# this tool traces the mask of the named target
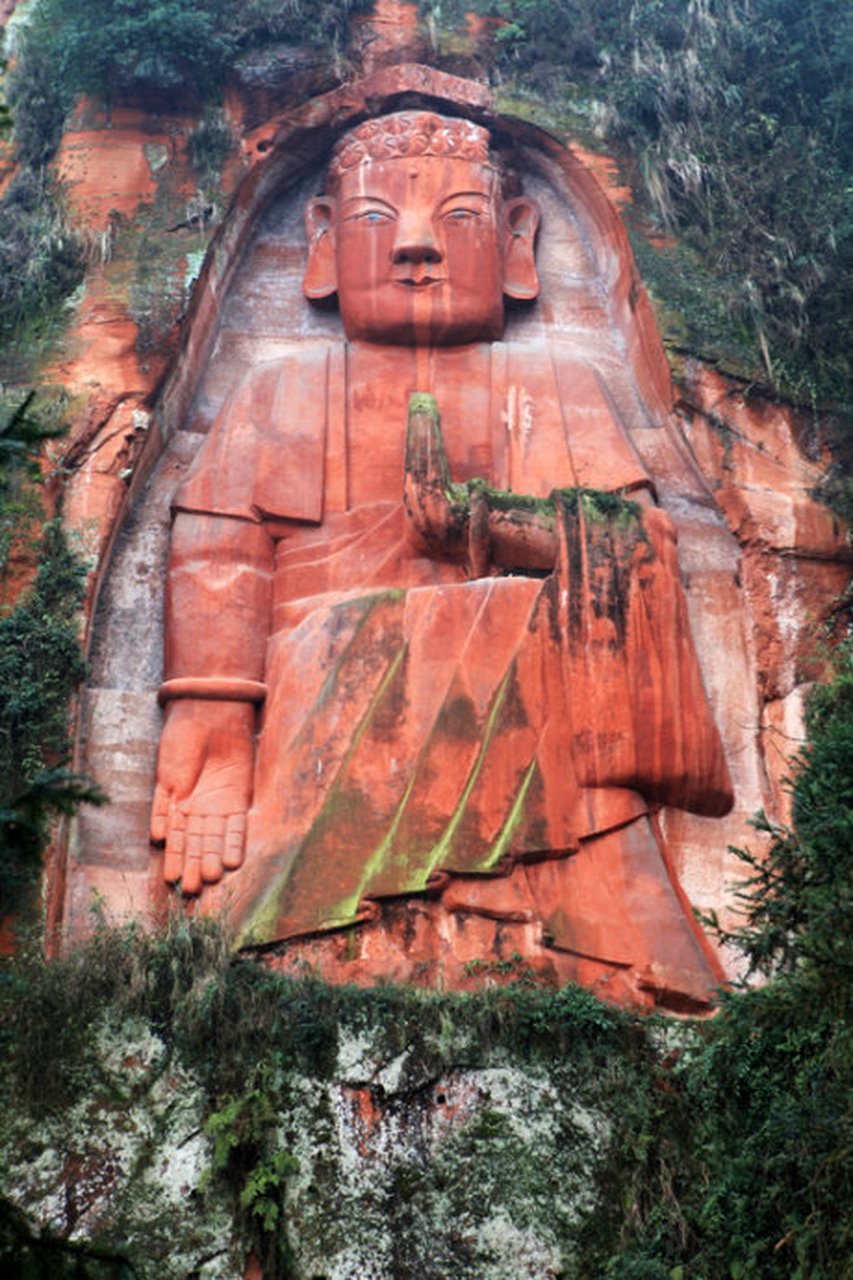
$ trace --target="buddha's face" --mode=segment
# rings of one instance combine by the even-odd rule
[[[440,344],[495,339],[503,330],[503,280],[494,171],[473,161],[420,157],[364,166],[344,175],[339,188],[336,226],[339,305],[348,336],[418,345],[428,342]]]
[[[529,298],[537,296],[532,244],[539,218],[530,200],[515,200],[502,205],[496,171],[476,160],[439,156],[415,156],[361,165],[342,174],[336,195],[311,202],[307,217],[312,253],[304,288],[309,297],[325,297],[336,291],[347,337],[361,341],[414,345],[450,345],[498,339],[504,326],[504,293]],[[513,277],[525,276],[523,282],[507,280],[508,258],[513,262]]]

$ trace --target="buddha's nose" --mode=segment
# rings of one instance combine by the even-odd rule
[[[443,256],[428,218],[415,215],[401,218],[399,222],[392,252],[392,261],[397,264],[406,263],[440,262]]]

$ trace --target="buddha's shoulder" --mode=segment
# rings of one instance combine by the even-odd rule
[[[297,387],[304,382],[310,389],[328,377],[329,367],[335,363],[336,344],[325,342],[308,344],[286,348],[273,358],[268,358],[251,364],[237,381],[232,400],[268,401],[282,392],[292,395]],[[344,344],[337,344],[339,349]]]
[[[281,351],[275,358],[255,362],[247,369],[230,397],[231,412],[250,409],[252,418],[266,415],[275,408],[298,410],[304,396],[316,409],[317,397],[324,386],[342,384],[345,379],[391,381],[403,377],[408,383],[411,363],[417,354],[408,348],[349,346],[345,341],[297,344]],[[560,391],[585,387],[588,395],[603,390],[600,370],[569,343],[542,338],[477,344],[466,348],[435,349],[434,358],[437,370],[462,365],[468,377],[492,383],[523,381],[537,387],[555,383]]]
[[[563,336],[541,335],[522,339],[501,341],[492,344],[492,361],[505,360],[512,368],[550,369],[554,371],[569,370],[576,372],[586,371],[590,377],[600,378],[596,360],[592,358],[589,353],[579,349],[578,344]]]

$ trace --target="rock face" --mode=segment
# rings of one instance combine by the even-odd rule
[[[486,89],[415,63],[381,68],[368,77],[245,132],[234,198],[194,287],[176,357],[174,326],[200,255],[183,140],[189,128],[114,114],[110,130],[85,106],[59,158],[79,219],[119,243],[144,200],[160,206],[160,241],[176,236],[158,279],[133,323],[110,261],[90,280],[73,343],[55,375],[89,400],[73,446],[65,513],[92,552],[99,603],[91,625],[92,677],[82,699],[80,761],[112,797],[107,809],[82,814],[50,880],[51,917],[67,940],[84,935],[93,891],[115,918],[161,915],[175,880],[208,911],[229,910],[245,944],[276,945],[278,965],[310,963],[332,978],[466,984],[471,962],[519,955],[546,977],[578,980],[617,1001],[698,1009],[723,970],[690,918],[690,906],[724,911],[735,867],[726,847],[747,840],[746,820],[759,808],[784,818],[785,744],[795,744],[812,640],[808,627],[846,580],[841,531],[809,495],[823,463],[803,453],[792,414],[748,403],[721,376],[689,366],[677,408],[663,349],[615,207],[584,162],[535,128],[497,116]],[[392,261],[406,303],[378,302],[377,264]],[[455,254],[459,296],[447,309],[432,279]],[[153,833],[166,852],[148,842],[161,715],[166,724]],[[410,206],[393,182],[417,171],[422,196]],[[508,153],[520,182],[500,179],[491,148]],[[319,198],[331,146],[339,167]],[[416,440],[418,403],[429,421]]]
[[[215,1066],[194,1061],[178,1025],[124,1012],[108,1002],[87,1030],[85,1052],[61,1063],[74,1100],[51,1108],[19,1097],[5,1111],[0,1135],[6,1200],[25,1214],[33,1236],[129,1269],[143,1280],[243,1280],[286,1275],[296,1280],[401,1280],[418,1275],[436,1280],[540,1280],[562,1274],[587,1274],[614,1249],[613,1221],[606,1199],[626,1190],[617,1171],[627,1095],[642,1108],[654,1064],[653,1095],[672,1055],[699,1045],[697,1030],[680,1024],[634,1037],[576,990],[547,1009],[540,991],[527,1011],[532,1020],[512,1036],[500,1033],[501,993],[435,1004],[429,996],[388,1007],[381,992],[357,993],[335,1016],[333,1039],[317,998],[319,985],[266,981],[264,995],[285,1019],[259,1065],[237,1041],[243,1072],[233,1091],[217,1091]],[[218,997],[201,973],[196,994]],[[242,995],[251,1004],[251,982]]]
[[[335,1279],[412,1275],[413,1251],[422,1275],[504,1280],[557,1274],[567,1245],[596,1204],[593,1171],[608,1158],[611,1127],[602,1096],[569,1088],[574,1072],[500,1062],[432,1074],[423,1070],[410,1050],[383,1061],[368,1035],[349,1028],[342,1037],[339,1062],[329,1081],[289,1072],[287,1109],[279,1117],[274,1143],[290,1163],[283,1206],[294,1242],[289,1275]],[[102,1031],[97,1046],[98,1083],[61,1122],[12,1129],[6,1153],[9,1183],[39,1228],[72,1243],[97,1241],[102,1251],[131,1257],[144,1275],[176,1280],[194,1274],[225,1280],[243,1280],[247,1249],[236,1237],[229,1198],[219,1186],[206,1187],[215,1161],[213,1132],[203,1132],[204,1096],[192,1074],[169,1062],[166,1046],[142,1025]],[[558,1170],[562,1192],[542,1214]],[[477,1152],[483,1178],[475,1183],[468,1174]]]

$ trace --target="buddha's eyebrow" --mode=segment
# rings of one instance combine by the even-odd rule
[[[358,195],[347,197],[342,204],[343,209],[367,204],[384,209],[391,213],[397,213],[396,207],[381,197],[367,194],[358,194]]]
[[[450,193],[441,200],[441,207],[452,202],[460,200],[471,200],[478,201],[485,205],[490,204],[493,198],[491,194],[481,191],[460,191]]]

